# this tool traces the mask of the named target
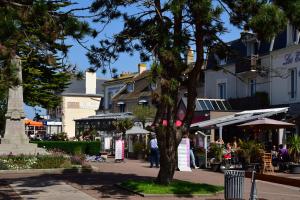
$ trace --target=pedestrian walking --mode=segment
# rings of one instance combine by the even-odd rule
[[[159,165],[159,152],[156,136],[154,135],[152,135],[152,139],[150,141],[150,152],[151,150],[150,157],[150,168],[152,168],[155,162],[155,165],[158,169]]]

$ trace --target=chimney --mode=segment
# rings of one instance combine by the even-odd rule
[[[96,94],[96,72],[92,72],[86,71],[85,76],[85,82],[86,94]]]
[[[140,74],[145,71],[146,71],[147,66],[146,65],[145,63],[141,63],[139,64],[138,65],[138,73]]]
[[[190,48],[192,47],[189,47],[187,53],[187,63],[188,65],[194,63],[194,53],[192,49]]]

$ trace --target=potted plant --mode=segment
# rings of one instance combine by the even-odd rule
[[[212,143],[210,146],[209,150],[208,155],[211,159],[210,160],[210,165],[212,170],[214,171],[218,171],[220,168],[222,159],[223,151],[223,145],[221,144]]]
[[[248,169],[251,162],[259,162],[260,154],[262,150],[263,145],[253,140],[244,140],[246,141],[239,140],[239,147],[238,153],[241,157],[243,161],[243,168],[244,168]]]
[[[145,145],[139,142],[135,142],[137,143],[134,143],[133,148],[135,155],[137,159],[142,160],[144,157]]]
[[[195,155],[196,163],[199,168],[201,168],[205,167],[205,161],[206,157],[205,152],[206,150],[202,147],[196,147],[194,150]]]
[[[292,173],[300,173],[300,136],[298,135],[294,135],[288,138],[289,150],[291,157],[293,161],[289,166],[291,174]]]

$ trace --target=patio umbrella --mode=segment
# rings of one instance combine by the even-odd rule
[[[240,126],[238,127],[253,128],[253,127],[260,128],[267,128],[272,129],[285,128],[295,126],[295,124],[285,122],[271,119],[267,118],[263,118],[261,119],[257,119],[257,120],[246,123],[237,126]]]
[[[130,135],[141,134],[146,134],[150,133],[150,132],[144,129],[137,126],[133,126],[132,128],[127,130],[126,133],[126,135]]]

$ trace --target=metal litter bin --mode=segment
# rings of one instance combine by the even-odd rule
[[[241,170],[225,170],[224,175],[224,184],[225,188],[224,193],[224,198],[227,200],[231,199],[232,200],[243,199],[244,187],[245,171]]]

